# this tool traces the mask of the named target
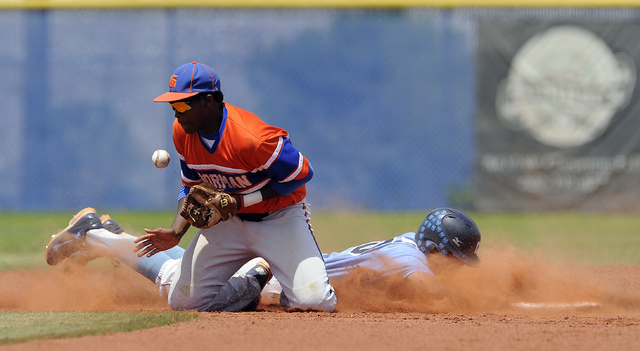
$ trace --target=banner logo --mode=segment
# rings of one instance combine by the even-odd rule
[[[498,87],[496,98],[496,104],[498,115],[503,122],[513,130],[527,130],[535,140],[546,145],[561,148],[576,147],[592,141],[601,135],[608,127],[614,114],[628,104],[636,82],[636,67],[631,57],[624,53],[614,53],[602,39],[593,33],[583,28],[575,26],[556,26],[536,35],[523,45],[513,58],[508,76]]]

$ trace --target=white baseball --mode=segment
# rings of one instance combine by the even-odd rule
[[[152,158],[153,164],[158,168],[163,168],[167,167],[170,161],[170,154],[165,150],[157,150],[153,153]]]

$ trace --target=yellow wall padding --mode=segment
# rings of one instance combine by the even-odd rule
[[[7,9],[43,9],[66,8],[157,8],[190,7],[248,8],[389,8],[422,7],[447,8],[460,7],[611,7],[640,7],[640,0],[193,0],[189,1],[181,0],[0,0],[0,8]]]

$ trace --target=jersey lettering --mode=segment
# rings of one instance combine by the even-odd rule
[[[355,247],[350,250],[349,253],[353,255],[359,255],[369,251],[375,250],[380,248],[392,242],[393,242],[393,237],[392,239],[388,239],[383,241],[376,241],[363,244]]]
[[[248,187],[252,185],[252,182],[248,179],[246,175],[236,176],[227,176],[220,174],[215,174],[199,173],[200,177],[206,182],[212,184],[217,190],[224,191],[228,187],[234,189],[240,189]]]
[[[404,244],[410,245],[419,250],[414,240],[403,236],[399,236],[393,238],[381,241],[376,241],[363,244],[343,251],[354,256],[355,256],[367,253],[371,251],[379,250],[391,244],[403,243]]]

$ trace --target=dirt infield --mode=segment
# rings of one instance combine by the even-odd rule
[[[354,280],[336,285],[339,300],[336,312],[287,311],[276,304],[262,303],[257,312],[233,313],[203,313],[194,321],[145,330],[71,339],[37,341],[22,344],[2,346],[0,350],[30,350],[35,349],[83,351],[151,349],[159,350],[194,349],[316,350],[335,349],[397,350],[410,349],[455,350],[637,350],[640,344],[640,266],[554,266],[533,255],[525,255],[509,248],[485,250],[480,266],[458,268],[435,277],[433,284],[442,288],[434,292],[410,293],[401,289],[398,281],[388,280],[370,287],[361,283],[362,274],[354,271]],[[2,291],[0,311],[45,311],[162,310],[167,309],[166,302],[158,296],[153,284],[126,267],[88,268],[66,275],[57,270],[0,272]]]

